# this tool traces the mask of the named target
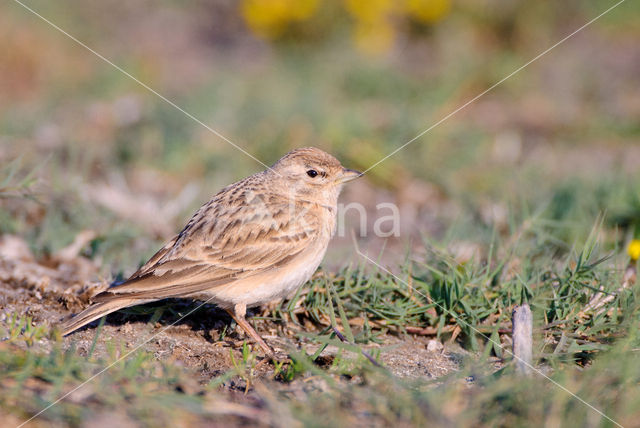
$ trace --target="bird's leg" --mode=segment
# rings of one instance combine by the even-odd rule
[[[263,350],[268,356],[273,356],[274,352],[251,326],[245,319],[246,309],[246,304],[236,304],[233,309],[225,309],[229,314],[235,321]]]

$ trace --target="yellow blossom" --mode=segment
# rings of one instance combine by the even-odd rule
[[[393,10],[396,4],[394,0],[345,0],[345,6],[349,13],[354,16],[359,23],[370,23],[368,24],[378,23],[387,18]]]
[[[451,0],[406,0],[406,9],[408,13],[418,21],[428,24],[435,22],[442,18],[449,12],[451,4]]]
[[[295,21],[304,21],[310,18],[316,10],[319,2],[318,0],[243,0],[241,8],[242,14],[250,29],[259,36],[272,39],[278,37],[286,28],[289,23]]]
[[[640,257],[640,241],[639,239],[635,239],[630,242],[627,250],[628,254],[632,261],[637,261]]]
[[[379,22],[369,23],[360,22],[356,24],[354,34],[356,46],[360,51],[373,56],[381,55],[389,51],[395,39],[395,32],[393,26],[385,20],[380,20]]]

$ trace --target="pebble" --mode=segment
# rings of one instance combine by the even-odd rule
[[[427,351],[432,352],[436,352],[440,351],[444,348],[443,344],[436,340],[432,339],[427,344]]]

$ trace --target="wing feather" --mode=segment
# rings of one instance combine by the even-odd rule
[[[124,283],[107,290],[95,297],[95,301],[106,301],[113,297],[127,296],[140,299],[178,297],[196,293],[284,266],[296,258],[317,239],[322,220],[310,204],[301,202],[292,207],[285,197],[269,195],[268,204],[252,203],[230,205],[228,200],[213,200],[199,209],[182,231],[170,241]]]

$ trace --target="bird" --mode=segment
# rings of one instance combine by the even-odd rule
[[[324,258],[329,242],[336,230],[337,208],[338,197],[345,183],[362,176],[361,172],[343,167],[336,157],[312,146],[291,150],[269,168],[223,188],[194,213],[184,228],[123,283],[113,286],[93,297],[90,306],[61,325],[61,333],[65,336],[93,321],[123,308],[170,298],[184,298],[212,302],[229,313],[235,321],[260,347],[269,356],[274,352],[245,319],[247,308],[261,305],[288,296],[310,279]]]

